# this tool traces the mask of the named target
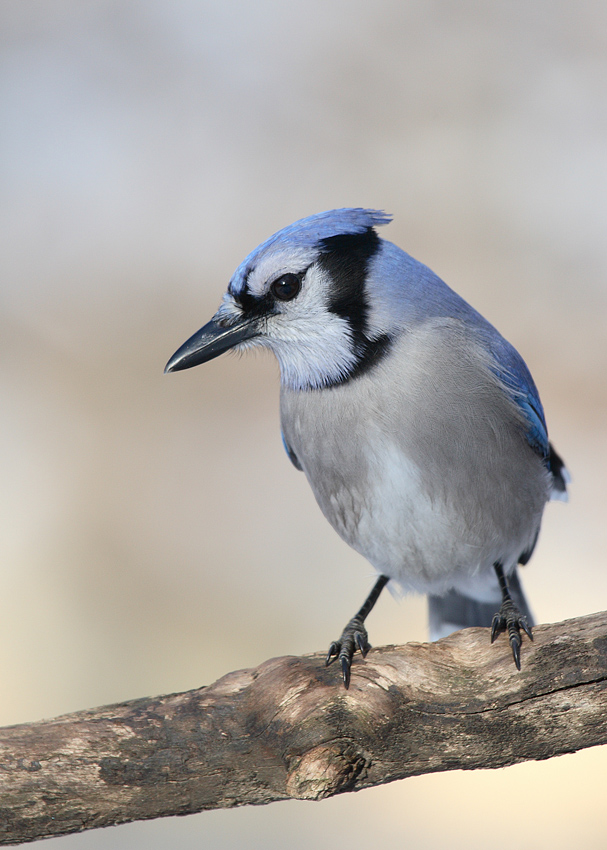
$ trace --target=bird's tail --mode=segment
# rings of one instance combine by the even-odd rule
[[[474,626],[490,627],[493,617],[500,607],[502,600],[497,581],[495,598],[479,601],[455,589],[451,590],[442,596],[428,595],[430,640],[437,640],[461,629]],[[508,584],[511,595],[521,614],[525,616],[529,625],[534,625],[534,620],[524,594],[516,569],[508,579]]]

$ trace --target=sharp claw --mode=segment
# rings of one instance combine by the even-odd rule
[[[327,656],[325,662],[325,666],[329,666],[337,657],[340,649],[340,647],[336,642],[332,642],[329,648]]]
[[[511,648],[514,660],[516,666],[519,671],[521,670],[520,655],[520,637],[513,635],[510,639]]]
[[[491,643],[493,643],[498,635],[500,630],[500,618],[497,613],[493,618],[491,628]]]
[[[532,642],[533,638],[532,630],[525,617],[521,615],[515,604],[510,600],[505,600],[500,609],[493,618],[491,626],[491,643],[493,643],[497,636],[503,631],[507,631],[514,661],[516,666],[517,670],[521,671],[521,652],[522,638],[521,631],[525,633]]]
[[[525,618],[521,618],[520,621],[520,626],[524,631],[529,638],[529,639],[533,641],[533,636],[532,631],[527,622]]]
[[[350,681],[350,673],[351,663],[347,656],[342,656],[340,660],[341,661],[342,673],[345,688],[348,689]]]
[[[360,617],[356,616],[349,621],[338,640],[331,643],[325,661],[326,666],[330,665],[335,659],[339,657],[345,689],[350,685],[352,659],[357,649],[365,658],[371,648],[363,621]]]
[[[355,640],[356,640],[356,644],[363,657],[365,657],[369,650],[370,646],[361,633],[356,633]]]

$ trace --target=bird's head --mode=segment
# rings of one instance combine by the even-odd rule
[[[230,349],[239,351],[256,345],[271,348],[279,361],[282,383],[293,389],[314,389],[337,384],[359,373],[388,349],[391,340],[371,314],[367,284],[371,265],[384,244],[373,227],[389,223],[390,217],[383,212],[360,209],[341,209],[321,213],[301,220],[278,232],[252,252],[235,271],[219,309],[212,320],[182,345],[169,361],[164,371],[179,371],[208,361]]]

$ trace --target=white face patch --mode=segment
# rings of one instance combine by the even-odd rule
[[[300,293],[293,301],[279,304],[279,313],[268,317],[265,335],[266,343],[275,354],[279,362],[283,384],[292,389],[318,388],[343,379],[357,362],[350,325],[347,321],[330,310],[328,300],[331,282],[326,272],[314,264],[309,269],[303,281]]]
[[[299,294],[291,301],[275,301],[275,313],[259,319],[259,336],[237,346],[235,350],[242,351],[254,346],[262,346],[272,349],[279,362],[282,383],[291,389],[298,390],[317,388],[334,383],[344,378],[355,365],[357,360],[350,327],[347,321],[329,310],[328,297],[331,281],[317,265],[309,265]],[[303,249],[298,252],[288,251],[278,252],[261,259],[257,267],[248,275],[247,290],[254,297],[260,299],[267,295],[272,283],[283,274],[291,272],[299,274],[319,255]],[[247,315],[229,291],[224,297],[222,304],[215,317],[216,321],[230,323]]]
[[[260,258],[256,266],[249,274],[247,280],[247,288],[252,297],[261,298],[267,293],[272,282],[284,274],[289,272],[299,274],[303,272],[317,260],[319,251],[306,248],[285,248]]]
[[[222,302],[213,319],[220,324],[229,325],[242,319],[244,314],[242,307],[238,304],[230,293],[226,292],[222,298]]]

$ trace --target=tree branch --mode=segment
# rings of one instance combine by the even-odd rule
[[[542,759],[607,742],[607,612],[534,629],[535,642],[523,644],[523,672],[517,673],[504,635],[491,647],[487,629],[468,629],[436,643],[373,649],[365,661],[355,660],[349,692],[345,691],[336,668],[325,668],[322,654],[272,659],[254,669],[231,673],[210,686],[185,693],[129,702],[0,730],[0,844],[6,845],[136,820],[293,798],[318,799],[418,774],[454,769],[497,768],[527,760]]]

